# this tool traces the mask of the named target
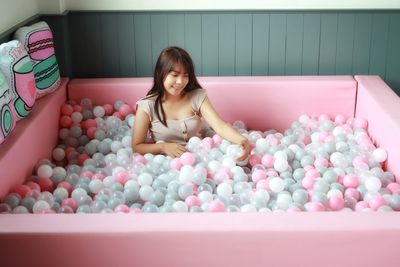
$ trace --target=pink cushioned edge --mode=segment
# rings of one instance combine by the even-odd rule
[[[29,116],[23,120],[17,122],[15,129],[0,146],[0,168],[1,172],[0,183],[0,198],[4,196],[16,186],[22,183],[32,174],[33,168],[38,161],[43,158],[50,158],[53,149],[56,145],[58,140],[58,124],[61,105],[66,101],[66,87],[68,82],[68,78],[63,78],[59,88],[51,94],[37,100]]]
[[[265,130],[274,129],[284,132],[301,114],[318,115],[324,113],[331,115],[341,114],[350,117],[354,116],[356,88],[356,81],[350,76],[294,76],[286,77],[262,76],[242,77],[235,76],[231,77],[199,77],[199,82],[207,91],[209,97],[219,114],[227,121],[232,123],[239,119],[245,122],[249,129]],[[112,103],[116,100],[121,99],[132,105],[138,100],[145,95],[152,85],[152,78],[112,78],[108,79],[76,79],[71,81],[68,87],[68,98],[79,101],[84,97],[91,96],[93,102],[99,104]]]
[[[386,162],[386,168],[395,174],[400,183],[400,124],[400,97],[396,95],[390,87],[378,76],[354,76],[358,83],[357,103],[356,110],[356,116],[363,117],[368,119],[368,131],[372,139],[378,146],[386,149],[388,153],[388,158]]]

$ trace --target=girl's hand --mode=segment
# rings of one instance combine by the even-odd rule
[[[243,149],[243,153],[241,157],[237,158],[238,161],[242,161],[244,160],[249,156],[250,152],[250,144],[248,139],[246,138],[241,142],[239,144],[242,148]]]
[[[162,145],[162,149],[163,153],[169,156],[174,157],[180,157],[185,151],[186,153],[186,148],[183,146],[179,144],[173,143],[163,143]]]

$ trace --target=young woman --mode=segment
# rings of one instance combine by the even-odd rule
[[[250,148],[248,140],[223,120],[214,109],[206,94],[206,90],[202,89],[196,78],[193,63],[189,55],[184,49],[177,47],[168,47],[162,51],[155,66],[153,86],[146,96],[137,102],[137,109],[132,139],[132,145],[133,151],[142,154],[148,153],[157,154],[162,153],[176,158],[185,152],[185,143],[193,136],[197,136],[201,137],[201,133],[204,128],[203,118],[214,131],[223,138],[231,142],[242,146],[244,152],[242,156],[236,160],[242,161],[250,154]],[[146,143],[146,137],[149,130],[155,143]]]

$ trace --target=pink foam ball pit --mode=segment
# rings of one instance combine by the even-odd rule
[[[225,206],[223,202],[219,200],[214,200],[209,203],[208,210],[212,212],[221,212],[225,211]]]
[[[183,153],[180,157],[180,161],[182,165],[193,165],[195,162],[195,155],[193,153],[189,152],[187,152]]]

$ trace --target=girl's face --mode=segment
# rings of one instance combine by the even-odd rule
[[[183,66],[179,65],[176,65],[166,76],[163,83],[165,92],[169,95],[172,96],[177,96],[181,95],[181,94],[188,83],[189,82],[189,78],[188,74]]]

